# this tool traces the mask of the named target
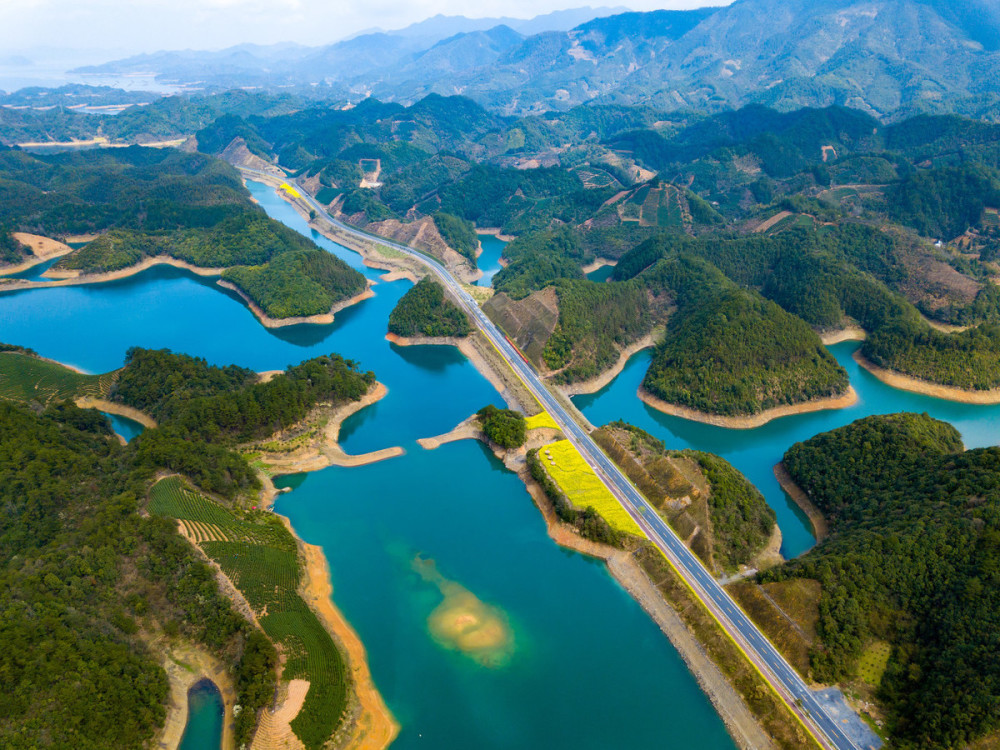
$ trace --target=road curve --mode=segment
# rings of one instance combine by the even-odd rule
[[[303,188],[296,184],[297,191],[308,206],[342,231],[363,240],[372,241],[415,258],[427,266],[440,282],[450,289],[465,311],[531,392],[643,531],[660,550],[686,583],[779,696],[783,699],[821,746],[833,750],[870,750],[856,744],[826,711],[798,674],[642,495],[543,383],[538,375],[463,287],[438,260],[415,249],[360,230],[335,219]],[[274,180],[276,176],[240,167],[241,172]]]

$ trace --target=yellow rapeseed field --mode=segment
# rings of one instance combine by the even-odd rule
[[[582,508],[591,508],[604,518],[613,529],[643,537],[642,531],[585,461],[574,446],[566,439],[548,445],[540,449],[538,456],[546,470],[569,500],[576,506]]]
[[[531,417],[527,417],[525,421],[526,430],[530,430],[544,428],[549,428],[558,430],[559,428],[552,416],[547,411],[544,411]]]
[[[294,188],[284,181],[279,188],[284,191],[294,198],[302,198],[301,194]]]

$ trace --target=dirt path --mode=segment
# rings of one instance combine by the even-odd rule
[[[894,371],[879,367],[863,356],[859,350],[853,356],[856,362],[870,372],[881,381],[894,388],[946,400],[969,404],[990,405],[1000,403],[1000,388],[988,390],[977,391],[942,385],[911,377]]]
[[[784,219],[792,215],[792,212],[788,211],[782,211],[757,225],[757,226],[753,231],[756,233],[761,233],[765,232],[777,224]]]
[[[745,417],[734,417],[708,414],[695,410],[666,402],[650,393],[640,385],[636,395],[646,404],[666,414],[698,422],[734,429],[752,429],[763,425],[777,418],[823,410],[844,408],[855,404],[858,399],[856,392],[851,385],[843,396],[814,400],[798,404],[778,407]]]

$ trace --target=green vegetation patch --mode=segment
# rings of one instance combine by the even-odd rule
[[[618,421],[596,430],[592,435],[605,452],[623,469],[657,511],[710,567],[730,572],[751,561],[767,544],[775,525],[775,515],[760,493],[741,473],[719,456],[695,451],[667,451],[663,442],[637,427]],[[708,489],[706,494],[693,481]]]
[[[858,677],[874,689],[878,687],[886,670],[891,653],[892,645],[884,641],[874,641],[865,647],[858,661]]]
[[[100,398],[106,397],[116,374],[88,375],[79,373],[64,366],[29,354],[14,352],[0,352],[0,398],[26,402],[36,402],[47,404],[85,396]]]
[[[475,225],[471,222],[454,215],[439,211],[433,214],[434,223],[447,245],[457,252],[465,257],[475,266],[479,242],[475,229]]]
[[[647,290],[639,283],[613,284],[599,283],[585,280],[561,280],[554,285],[559,301],[559,320],[542,353],[542,358],[550,369],[561,370],[556,377],[556,382],[573,383],[596,376],[616,362],[622,349],[633,343],[651,331],[655,320],[654,308]]]
[[[755,294],[741,290],[734,290],[717,295],[707,295],[671,320],[666,339],[657,349],[643,384],[648,391],[667,402],[711,414],[732,415],[756,414],[767,409],[842,394],[848,387],[847,375],[805,322]]]
[[[270,317],[277,319],[327,314],[333,306],[361,293],[366,286],[364,277],[335,256],[322,250],[285,252],[263,265],[231,267],[223,271],[222,278],[236,285]]]
[[[427,275],[403,295],[390,315],[388,323],[389,332],[404,337],[422,336],[437,337],[466,337],[471,331],[471,326],[465,313],[446,296],[443,286]]]
[[[526,439],[526,421],[524,416],[519,412],[508,409],[501,409],[488,404],[477,412],[480,423],[485,434],[492,442],[506,449],[513,449],[522,446]]]
[[[302,572],[295,539],[278,518],[264,512],[233,511],[185,487],[178,477],[164,479],[156,484],[150,494],[149,511],[153,513],[177,519],[185,523],[211,523],[228,539],[199,541],[204,552],[219,565],[254,610],[265,633],[281,646],[286,659],[283,679],[307,679],[311,686],[301,711],[292,723],[292,729],[308,748],[321,748],[336,729],[346,709],[348,678],[343,658],[326,629],[298,593]]]
[[[953,427],[922,414],[872,416],[792,446],[782,459],[794,481],[805,490],[829,522],[830,536],[801,558],[762,574],[765,581],[812,578],[822,583],[817,630],[820,642],[810,655],[814,678],[824,682],[861,676],[875,681],[875,654],[865,655],[872,642],[882,641],[892,646],[876,695],[886,710],[890,739],[904,747],[955,747],[1000,728],[995,706],[1000,696],[1000,671],[995,658],[1000,640],[1000,447],[963,451],[960,435]]]
[[[196,643],[227,663],[236,664],[237,700],[252,716],[260,705],[251,694],[254,686],[269,698],[273,695],[274,648],[263,643],[263,659],[245,659],[253,641],[252,629],[219,590],[214,574],[176,533],[172,523],[138,514],[139,500],[151,473],[132,462],[132,448],[118,445],[105,418],[65,403],[38,413],[14,402],[0,402],[0,535],[0,671],[4,676],[4,707],[0,730],[0,746],[138,750],[149,746],[165,720],[169,690],[158,647],[176,638]],[[160,635],[155,644],[145,634]]]

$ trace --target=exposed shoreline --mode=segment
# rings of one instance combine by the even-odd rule
[[[216,284],[221,287],[234,292],[240,297],[263,326],[270,329],[302,324],[312,324],[327,325],[333,323],[335,314],[348,307],[375,296],[371,281],[368,282],[364,291],[355,296],[337,303],[332,306],[329,312],[307,316],[298,316],[276,319],[269,316],[241,289],[233,283],[223,279],[219,279]]]
[[[597,257],[592,263],[586,265],[581,268],[582,272],[587,275],[604,267],[617,265],[617,261],[616,261],[601,257]]]
[[[507,235],[501,233],[501,228],[495,227],[481,227],[475,226],[476,234],[489,235],[495,236],[499,240],[505,242],[510,242],[517,238],[515,235]]]
[[[328,563],[321,547],[303,543],[288,521],[284,519],[293,536],[298,540],[305,559],[304,573],[300,593],[316,614],[347,658],[352,690],[353,714],[340,728],[333,743],[335,747],[353,750],[385,750],[400,732],[400,726],[387,707],[372,678],[364,646],[356,632],[333,602],[333,592]]]
[[[218,659],[202,649],[190,643],[184,643],[173,648],[167,648],[163,665],[168,677],[170,694],[166,709],[165,721],[156,746],[162,750],[177,750],[183,737],[188,722],[188,693],[191,687],[206,678],[214,683],[222,698],[224,714],[221,750],[235,750],[235,741],[233,727],[233,709],[236,704],[235,685],[226,665]]]
[[[0,292],[30,289],[105,283],[131,277],[158,265],[168,265],[188,271],[200,276],[220,276],[224,268],[202,268],[169,256],[155,256],[143,259],[140,263],[112,272],[92,274],[82,274],[78,271],[55,271],[51,268],[42,275],[47,281],[34,281],[15,279],[0,279]]]
[[[89,397],[80,397],[75,400],[76,406],[86,409],[94,409],[126,418],[138,423],[147,429],[157,428],[157,421],[143,412],[133,408],[106,400]]]
[[[862,355],[860,349],[853,354],[854,361],[884,383],[894,388],[919,394],[956,402],[980,405],[991,405],[1000,404],[1000,388],[978,391],[943,385],[923,380],[881,367],[873,363]]]
[[[18,232],[14,232],[11,236],[22,245],[31,248],[34,258],[13,266],[0,267],[0,275],[5,276],[21,273],[54,258],[61,257],[73,252],[73,248],[61,242],[44,236]]]
[[[341,230],[320,215],[314,220],[301,200],[297,200],[279,187],[285,181],[275,176],[255,174],[251,176],[241,173],[245,184],[247,179],[267,185],[275,190],[277,195],[288,203],[306,222],[309,227],[328,239],[347,248],[361,256],[364,265],[370,268],[398,273],[397,278],[407,278],[414,282],[429,272],[423,264],[400,253],[389,254],[395,251],[382,251],[375,240],[367,241]]]
[[[341,424],[350,416],[382,399],[389,393],[383,383],[376,382],[365,396],[359,400],[345,403],[331,410],[321,434],[312,443],[285,454],[261,451],[261,459],[274,476],[311,472],[332,466],[353,467],[377,462],[405,454],[404,449],[398,445],[359,455],[347,454],[340,446],[338,441]]]
[[[829,528],[825,518],[821,512],[810,499],[805,491],[794,482],[783,463],[779,462],[773,469],[774,475],[782,489],[787,493],[810,520],[817,543],[821,541],[829,535]]]
[[[643,350],[656,347],[658,337],[662,336],[663,330],[654,330],[622,350],[616,364],[602,373],[590,379],[571,384],[555,386],[566,396],[571,396],[595,393],[609,384],[621,374],[628,362],[634,355]]]
[[[860,326],[850,325],[841,330],[829,332],[820,334],[821,343],[826,346],[830,346],[847,341],[862,341],[866,339],[867,334]]]
[[[847,392],[840,396],[812,400],[798,404],[786,405],[769,409],[754,415],[737,417],[707,414],[690,408],[671,404],[653,395],[640,385],[637,392],[638,397],[649,406],[665,414],[729,429],[751,429],[759,427],[777,418],[829,409],[845,408],[855,404],[859,398],[853,386],[849,386]]]

